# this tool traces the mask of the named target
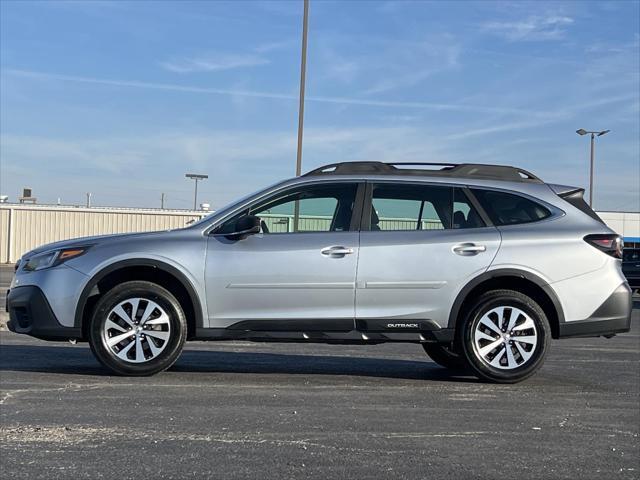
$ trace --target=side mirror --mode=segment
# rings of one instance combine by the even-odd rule
[[[241,217],[237,220],[235,225],[234,232],[227,235],[226,236],[232,239],[237,240],[241,240],[251,235],[260,233],[261,229],[261,222],[260,218],[252,215],[247,215]]]

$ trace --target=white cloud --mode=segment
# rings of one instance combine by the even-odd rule
[[[160,63],[161,66],[167,70],[177,73],[186,73],[207,72],[227,70],[265,65],[271,63],[267,58],[254,54],[212,54],[206,56],[190,57],[179,59],[174,59]]]
[[[42,202],[54,202],[57,197],[79,201],[86,191],[91,191],[102,204],[142,205],[155,206],[161,192],[169,193],[174,206],[189,207],[191,185],[184,180],[184,172],[191,170],[209,174],[211,178],[201,186],[201,199],[219,207],[237,197],[294,174],[296,135],[294,131],[235,130],[231,131],[159,132],[150,135],[64,138],[5,134],[1,137],[4,185],[22,185],[27,177]],[[304,170],[334,161],[365,160],[393,161],[398,159],[419,161],[431,158],[445,159],[443,151],[436,149],[437,142],[420,129],[396,127],[390,128],[365,127],[346,130],[337,128],[310,128],[305,131]],[[249,170],[252,175],[238,175]]]
[[[333,80],[341,83],[348,84],[352,83],[358,76],[361,72],[361,65],[357,62],[353,60],[348,60],[340,55],[336,52],[330,52],[324,51],[323,54],[325,65],[322,69],[322,78],[328,80]]]
[[[253,48],[253,51],[257,53],[267,53],[272,51],[290,48],[298,43],[297,41],[289,40],[280,41],[268,42],[264,43]]]
[[[556,40],[564,37],[566,33],[567,28],[575,22],[571,17],[559,15],[548,15],[546,16],[531,16],[524,20],[516,21],[507,21],[503,22],[499,21],[488,22],[482,25],[483,30],[503,37],[510,41],[533,41]]]
[[[228,70],[266,65],[271,63],[265,54],[275,51],[291,47],[293,43],[291,40],[264,42],[251,49],[250,53],[220,53],[220,52],[191,56],[179,57],[175,57],[160,63],[161,66],[167,70],[177,73],[191,73],[208,72]]]
[[[3,162],[18,164],[35,162],[39,165],[49,167],[56,164],[56,170],[67,169],[71,171],[82,172],[95,171],[108,174],[121,174],[129,169],[141,166],[148,160],[145,150],[130,144],[118,149],[111,148],[109,141],[96,139],[77,141],[72,141],[56,138],[41,137],[37,136],[3,134],[1,138]]]
[[[101,138],[54,138],[43,136],[19,136],[7,134],[1,137],[3,165],[3,186],[23,185],[27,179],[43,202],[55,202],[56,197],[81,202],[85,191],[92,191],[98,203],[146,206],[158,206],[161,192],[168,193],[171,207],[188,208],[191,204],[192,185],[184,180],[184,173],[190,170],[210,174],[209,180],[201,184],[200,199],[218,207],[238,197],[294,174],[296,139],[295,131],[222,130],[204,131],[192,132],[168,131],[145,135],[115,136]],[[346,129],[345,128],[308,128],[304,133],[303,171],[336,161],[412,161],[516,163],[523,167],[550,176],[555,181],[581,184],[574,168],[561,169],[563,164],[574,161],[581,166],[583,150],[568,146],[549,145],[541,157],[558,159],[551,169],[548,161],[542,163],[539,149],[522,148],[522,142],[541,143],[529,135],[522,138],[513,137],[483,146],[473,141],[469,144],[444,129],[409,127],[363,127]],[[638,197],[636,174],[620,164],[621,168],[611,168],[611,177],[601,181],[600,194],[609,204],[627,202]],[[637,144],[633,143],[615,148],[615,144],[600,152],[613,160],[626,157],[630,150],[637,151]],[[469,137],[483,133],[499,133],[500,129],[490,132],[471,131]],[[605,195],[606,188],[617,191]],[[244,176],[238,172],[252,172]]]
[[[171,91],[187,93],[248,97],[282,100],[297,101],[299,97],[295,94],[246,90],[241,90],[188,86],[175,84],[105,79],[101,78],[67,75],[15,69],[5,69],[2,73],[21,77],[45,80],[83,83],[121,87]],[[508,108],[460,103],[444,103],[413,101],[389,101],[366,98],[319,96],[306,96],[306,101],[344,105],[361,106],[387,108],[402,108],[426,110],[453,111],[524,115],[532,117],[548,117],[550,112],[516,108]]]
[[[375,94],[398,89],[407,88],[419,84],[428,78],[438,73],[450,70],[459,66],[459,60],[461,49],[458,45],[450,43],[446,44],[428,42],[424,42],[414,48],[406,49],[399,48],[396,52],[390,52],[384,69],[387,73],[378,77],[382,78],[364,92],[368,94]]]
[[[549,116],[531,120],[517,121],[504,121],[487,126],[483,126],[476,128],[468,128],[464,130],[450,134],[445,137],[448,140],[460,140],[472,137],[483,136],[490,134],[519,130],[540,128],[544,126],[569,120],[574,118],[580,113],[601,107],[616,104],[620,104],[629,107],[629,102],[637,101],[638,96],[635,94],[621,94],[607,97],[585,100],[574,104],[558,106],[557,110]]]
[[[462,50],[456,38],[451,35],[437,35],[418,41],[401,41],[380,37],[368,37],[344,35],[336,35],[329,38],[324,38],[320,48],[319,60],[322,65],[317,69],[320,73],[322,80],[331,80],[346,84],[357,83],[362,86],[359,90],[367,96],[400,89],[405,89],[419,84],[433,75],[459,67],[459,60]],[[363,50],[361,45],[366,45],[371,48]]]

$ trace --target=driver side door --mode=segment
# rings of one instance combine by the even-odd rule
[[[229,327],[264,331],[291,330],[348,331],[354,329],[356,268],[359,248],[359,224],[364,185],[354,182],[340,182],[322,183],[315,182],[309,185],[290,187],[252,205],[214,230],[208,239],[205,276],[210,328]],[[230,236],[238,219],[244,215],[253,215],[261,218],[262,232],[240,239]]]

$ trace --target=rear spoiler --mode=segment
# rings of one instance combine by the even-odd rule
[[[547,184],[557,195],[562,197],[569,194],[576,192],[582,191],[584,194],[584,189],[580,187],[569,186],[565,185],[551,184]]]
[[[592,218],[604,224],[604,222],[585,201],[584,198],[585,188],[563,185],[549,184],[550,189],[561,198]]]

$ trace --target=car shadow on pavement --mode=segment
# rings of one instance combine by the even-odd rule
[[[185,350],[174,366],[168,372],[249,373],[258,374],[314,375],[375,377],[456,382],[477,382],[477,379],[464,372],[452,372],[430,361],[425,355],[425,361],[418,361],[364,357],[288,354],[272,353],[216,351],[203,350]],[[80,346],[73,347],[29,345],[9,345],[0,346],[0,371],[16,371],[60,374],[110,376],[109,372],[97,363],[88,348]]]

